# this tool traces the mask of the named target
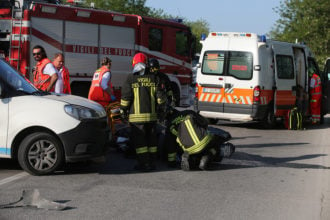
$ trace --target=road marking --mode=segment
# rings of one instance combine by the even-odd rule
[[[2,180],[0,180],[0,186],[11,182],[19,179],[24,177],[28,175],[29,174],[25,172],[21,172],[21,173],[15,175],[4,179]]]

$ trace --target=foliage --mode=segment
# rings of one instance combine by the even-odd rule
[[[94,2],[94,7],[99,9],[108,10],[124,13],[129,14],[148,15],[149,15],[150,11],[150,7],[145,7],[145,4],[146,0],[85,0],[84,6],[86,7],[90,7],[92,2],[93,4]]]
[[[191,21],[185,23],[189,26],[190,26],[192,32],[196,39],[196,52],[200,52],[202,47],[202,46],[199,42],[200,39],[202,34],[208,34],[209,32],[209,25],[207,21],[203,19],[199,19],[199,20],[193,22]]]
[[[270,34],[271,37],[282,41],[294,42],[297,40],[305,43],[311,48],[315,55],[319,64],[323,64],[327,57],[329,57],[330,21],[330,0],[282,0],[279,7],[273,9],[280,15],[280,19],[277,20]]]

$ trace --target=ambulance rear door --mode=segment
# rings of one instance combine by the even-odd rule
[[[252,79],[253,75],[253,53],[246,51],[228,51],[226,55],[227,59],[226,64],[226,76],[224,82],[224,112],[227,113],[242,114],[246,114],[250,115],[252,113],[253,95],[253,89],[255,85]]]
[[[294,61],[293,50],[291,46],[287,44],[283,43],[272,44],[273,54],[274,54],[275,78],[275,83],[274,87],[275,91],[274,100],[274,107],[275,115],[278,116],[285,115],[287,111],[291,109],[295,105],[296,101],[296,81]]]
[[[200,74],[197,74],[197,82],[199,86],[199,90],[198,105],[200,111],[217,112],[223,112],[224,106],[223,100],[224,96],[224,85],[225,81],[224,78],[225,56],[225,52],[220,50],[206,50],[202,56],[202,64],[200,70]]]

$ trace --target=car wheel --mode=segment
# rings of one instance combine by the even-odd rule
[[[27,172],[33,175],[44,175],[49,174],[53,172],[63,164],[64,158],[64,154],[63,150],[62,145],[57,138],[50,134],[42,132],[38,132],[29,135],[23,139],[18,151],[18,161],[21,167]]]

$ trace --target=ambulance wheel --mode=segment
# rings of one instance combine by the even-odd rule
[[[44,175],[53,173],[57,169],[61,166],[64,160],[64,153],[62,145],[58,139],[52,135],[48,133],[42,132],[37,132],[29,135],[25,137],[19,147],[18,154],[18,161],[21,167],[27,172],[33,175]]]
[[[270,129],[275,127],[276,123],[276,119],[274,113],[275,112],[271,109],[270,108],[267,112],[267,113],[263,121],[263,127],[267,129]]]

